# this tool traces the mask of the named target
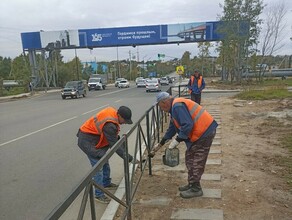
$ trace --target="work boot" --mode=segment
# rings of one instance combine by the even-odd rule
[[[190,184],[186,184],[188,185],[181,186],[178,188],[180,192],[181,191],[185,191],[189,189],[191,187]]]
[[[118,188],[118,185],[113,183],[108,184],[110,185],[105,186],[105,188],[109,188],[113,189]]]
[[[180,194],[181,197],[186,199],[195,197],[199,197],[203,195],[203,193],[202,189],[200,185],[200,183],[191,183],[193,184],[189,184],[189,189],[185,190],[187,191],[182,191]]]
[[[108,204],[110,201],[110,199],[104,195],[103,195],[99,197],[95,196],[95,200],[99,202],[104,204]]]

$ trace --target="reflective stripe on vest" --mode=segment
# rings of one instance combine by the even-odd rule
[[[197,140],[201,137],[211,124],[214,120],[213,117],[198,104],[188,99],[180,98],[175,98],[173,102],[172,107],[177,103],[184,103],[188,109],[194,123],[193,127],[191,131],[188,135],[189,138],[191,142],[193,142]],[[173,118],[174,125],[175,125],[178,130],[181,127],[177,121]]]

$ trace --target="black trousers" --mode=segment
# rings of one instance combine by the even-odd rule
[[[191,93],[191,100],[195,102],[200,105],[201,99],[201,93],[197,94]]]

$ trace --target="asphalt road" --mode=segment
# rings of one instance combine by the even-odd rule
[[[155,101],[156,93],[146,93],[144,88],[136,88],[134,85],[128,89],[120,89],[110,86],[105,90],[97,91],[90,91],[86,98],[62,100],[59,93],[48,93],[44,95],[32,97],[15,101],[0,103],[0,183],[1,187],[0,192],[0,215],[2,220],[21,219],[44,219],[58,203],[64,199],[91,168],[88,159],[84,154],[77,146],[76,132],[82,123],[101,109],[107,106],[112,106],[117,108],[122,105],[129,106],[132,110],[134,124],[146,111]],[[114,181],[119,182],[122,177],[122,172],[118,170],[122,168],[122,160],[118,156],[114,156],[111,160],[112,175]],[[129,130],[131,125],[121,125],[121,133],[125,133]],[[167,86],[162,88],[166,90]]]
[[[91,167],[85,154],[78,148],[76,134],[78,129],[82,123],[101,109],[108,106],[118,107],[122,105],[129,106],[132,110],[134,124],[154,104],[156,93],[146,93],[144,88],[136,88],[134,84],[129,89],[120,89],[110,86],[105,90],[88,92],[87,98],[61,100],[60,93],[49,93],[15,101],[0,103],[0,198],[0,215],[2,220],[44,219],[71,191],[89,171]],[[113,181],[119,183],[123,176],[123,161],[115,154],[110,161]],[[131,129],[130,125],[121,125],[121,135]],[[216,93],[205,93],[204,98],[223,95]],[[167,90],[168,86],[162,86],[163,91]]]

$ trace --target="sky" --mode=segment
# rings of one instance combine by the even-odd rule
[[[222,15],[222,9],[218,4],[224,4],[224,0],[169,0],[165,1],[151,0],[109,0],[105,1],[89,0],[0,0],[0,56],[14,58],[22,53],[21,33],[28,32],[69,30],[106,28],[136,26],[168,24],[175,24],[196,22],[217,21],[218,15]],[[185,51],[189,51],[192,57],[198,55],[197,43],[184,43],[186,44],[156,45],[138,46],[134,48],[130,47],[94,48],[93,50],[83,49],[73,50],[62,50],[62,54],[65,62],[72,60],[77,55],[83,62],[96,61],[96,62],[127,59],[130,57],[139,61],[157,60],[157,53],[166,54],[164,59],[181,58]],[[286,24],[285,35],[283,39],[284,47],[276,53],[280,55],[292,55],[292,22],[292,0],[283,0],[287,8],[287,13],[285,19]],[[278,2],[278,0],[263,0],[265,4],[270,6]],[[211,55],[217,55],[215,50],[211,48]]]

